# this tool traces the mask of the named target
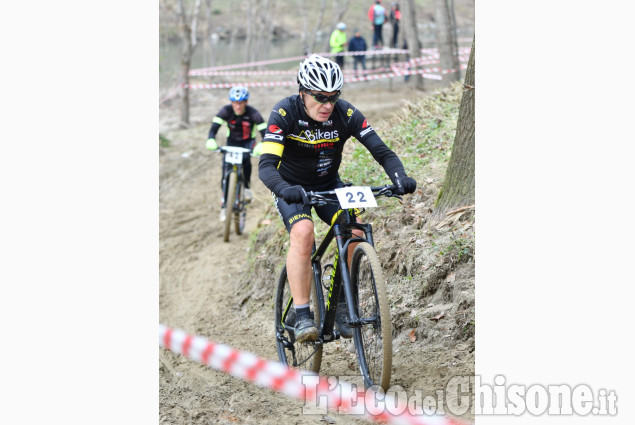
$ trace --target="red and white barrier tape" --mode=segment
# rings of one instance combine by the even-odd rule
[[[292,70],[276,70],[254,71],[206,71],[196,70],[188,72],[190,76],[250,76],[273,75],[296,75],[298,70],[294,69]],[[376,73],[390,70],[390,68],[382,67],[380,68],[370,69],[364,72],[369,73]],[[352,74],[356,72],[351,69],[346,69],[342,71],[345,74]],[[437,63],[440,61],[431,61],[432,62]]]
[[[226,65],[222,66],[194,69],[190,71],[190,75],[198,75],[198,73],[212,72],[217,71],[223,71],[232,69],[245,68],[265,65],[304,60],[307,56],[297,56],[291,57],[238,64]],[[334,56],[347,56],[364,55],[368,56],[377,55],[404,54],[409,53],[409,50],[403,49],[386,49],[370,50],[358,52],[324,53],[316,53],[319,55],[327,57]],[[426,55],[439,57],[439,48],[425,48],[420,51]],[[472,47],[460,47],[458,53],[464,55],[468,55]]]
[[[423,78],[438,80],[443,80],[441,75],[430,74],[424,69],[418,69],[416,70],[400,70],[397,72],[356,76],[348,76],[344,78],[344,82],[348,83],[364,81],[372,81],[387,78],[391,78],[415,74],[422,74]],[[254,82],[232,83],[219,83],[197,84],[192,84],[183,86],[194,90],[201,89],[230,88],[238,85],[248,87],[263,87],[286,86],[293,86],[297,85],[297,81],[275,81],[273,82]],[[454,72],[456,70],[443,70],[443,74]]]
[[[171,92],[162,99],[160,100],[159,105],[161,105],[167,101],[175,97],[176,97],[177,94],[180,87],[178,84]]]
[[[362,399],[374,404],[374,400],[383,398],[386,405],[396,405],[389,394],[377,397],[375,392],[371,390],[361,391],[349,383],[341,381],[330,390],[328,380],[323,377],[289,368],[281,363],[264,359],[252,353],[237,350],[229,346],[209,341],[202,337],[189,335],[183,331],[169,328],[159,324],[159,342],[161,346],[185,357],[259,386],[283,393],[291,397],[305,401],[320,400],[325,396],[328,409],[343,412],[358,413],[350,401],[355,400],[360,405]],[[386,408],[381,413],[374,415],[365,410],[365,416],[377,422],[410,425],[462,425],[462,422],[443,416],[413,416],[407,409],[398,415],[391,414]],[[311,380],[317,379],[316,386],[306,385]],[[306,379],[306,375],[316,377]],[[374,405],[364,403],[363,406]]]
[[[440,72],[440,74],[448,74],[458,71],[454,69],[442,70],[435,68],[431,70],[425,69],[418,69],[396,68],[389,73],[379,74],[371,74],[356,76],[346,76],[343,82],[348,83],[364,81],[372,81],[387,78],[392,78],[416,74],[421,74],[423,78],[437,80],[443,80],[442,75],[432,74],[429,72]],[[297,81],[272,81],[268,82],[253,82],[231,83],[219,83],[197,84],[184,85],[192,89],[205,89],[230,88],[239,85],[246,87],[263,87],[286,86],[292,86],[297,85]],[[466,69],[467,65],[461,65],[460,69]]]
[[[275,75],[293,75],[297,74],[297,70],[275,70],[253,71],[208,71],[197,69],[189,72],[190,76],[206,77],[211,76],[252,76]],[[397,62],[392,65],[400,66],[402,64],[406,65],[409,63],[418,66],[430,65],[440,63],[439,59],[414,58],[409,61],[411,62]],[[373,73],[385,71],[389,69],[384,67],[371,70],[367,70],[367,73]],[[459,62],[467,62],[470,57],[463,56],[459,56]],[[356,72],[352,70],[346,69],[343,70],[344,74],[350,74]]]

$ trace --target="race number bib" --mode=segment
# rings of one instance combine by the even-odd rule
[[[227,163],[234,164],[241,164],[243,161],[243,157],[242,153],[229,151],[225,153],[225,160]]]
[[[334,190],[343,209],[356,208],[363,208],[376,207],[377,205],[376,200],[372,192],[370,187],[363,187],[351,186]]]

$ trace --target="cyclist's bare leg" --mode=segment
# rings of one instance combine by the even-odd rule
[[[286,261],[287,267],[287,273],[290,289],[295,305],[309,304],[310,300],[311,286],[310,287],[312,270],[311,265],[311,257],[314,239],[314,226],[312,220],[304,219],[293,224],[290,233],[290,245]]]

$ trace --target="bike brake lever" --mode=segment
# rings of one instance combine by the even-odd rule
[[[387,189],[387,194],[386,192],[385,196],[390,197],[394,197],[400,199],[398,200],[403,200],[402,196],[394,193],[392,191],[388,190]]]
[[[382,195],[388,197],[395,197],[401,200],[402,200],[402,197],[401,196],[394,193],[392,191],[389,187],[385,187],[378,192],[378,195]]]

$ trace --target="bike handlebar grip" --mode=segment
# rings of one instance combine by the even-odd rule
[[[209,150],[217,150],[218,148],[218,146],[214,138],[209,138],[206,143],[206,148]]]

